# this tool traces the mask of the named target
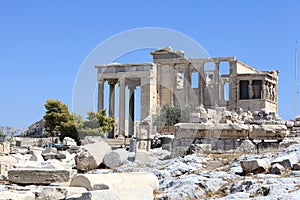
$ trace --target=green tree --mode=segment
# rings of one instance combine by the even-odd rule
[[[107,117],[106,114],[106,110],[102,110],[101,112],[96,112],[96,117],[98,121],[99,125],[104,133],[110,132],[114,127],[115,120],[113,119],[115,118]]]
[[[112,130],[115,122],[113,118],[107,117],[106,116],[106,111],[104,110],[100,112],[89,112],[88,111],[86,120],[83,120],[81,116],[75,115],[75,125],[81,138],[83,138],[88,135],[91,135],[102,136],[106,133]]]
[[[77,143],[80,143],[78,133],[74,124],[74,121],[71,115],[67,106],[67,105],[63,104],[61,101],[57,100],[48,99],[44,106],[45,106],[46,110],[46,114],[44,116],[45,124],[44,126],[47,132],[49,132],[53,137],[58,131],[60,134],[60,140],[62,141],[64,137],[70,137],[74,139]]]

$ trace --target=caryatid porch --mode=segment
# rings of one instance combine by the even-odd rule
[[[109,104],[108,108],[110,117],[116,117],[115,114],[115,89],[117,85],[119,87],[119,91],[118,95],[119,99],[118,103],[119,111],[118,129],[117,134],[122,137],[125,137],[125,135],[133,135],[134,131],[134,124],[135,112],[134,108],[136,103],[134,96],[135,91],[137,87],[141,87],[140,106],[140,120],[144,119],[150,115],[151,116],[156,114],[157,95],[156,74],[157,72],[156,65],[152,63],[130,64],[117,64],[113,63],[108,65],[97,65],[96,68],[98,68],[98,111],[103,110],[104,108],[104,98],[106,98],[104,91],[104,85],[107,80],[109,87],[108,95],[109,101],[108,99]],[[128,133],[126,133],[125,125],[127,121],[125,116],[128,116]],[[126,86],[129,91],[129,97],[126,102]],[[128,113],[126,113],[126,106],[128,106]],[[110,137],[113,137],[113,134],[110,134]]]

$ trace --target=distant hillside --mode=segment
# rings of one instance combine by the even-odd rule
[[[25,136],[40,136],[44,134],[44,119],[42,119],[32,124],[28,127],[25,129],[24,130],[22,135]]]
[[[3,135],[12,136],[16,136],[22,134],[24,130],[23,128],[17,128],[5,126],[0,126],[0,134]]]

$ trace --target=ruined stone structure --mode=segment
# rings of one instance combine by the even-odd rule
[[[278,71],[269,71],[265,72],[259,71],[239,61],[234,57],[196,58],[186,58],[184,52],[180,51],[174,51],[169,47],[150,52],[153,57],[153,63],[123,64],[114,63],[106,65],[97,65],[98,73],[98,110],[103,110],[104,94],[104,83],[107,81],[109,85],[109,115],[114,117],[115,111],[115,88],[117,83],[119,87],[119,116],[118,135],[125,136],[125,130],[126,104],[129,108],[128,118],[129,127],[127,135],[132,135],[134,128],[134,108],[135,102],[134,95],[135,89],[139,86],[141,87],[140,108],[140,114],[141,120],[159,114],[160,108],[165,104],[185,106],[183,105],[202,105],[206,108],[224,107],[228,110],[235,110],[239,108],[251,111],[259,111],[264,108],[266,112],[273,112],[276,116],[278,113]],[[220,63],[228,62],[228,73],[223,75],[220,71]],[[229,98],[225,100],[225,84],[229,84],[227,94]],[[127,86],[129,93],[129,99],[127,103],[125,96]]]

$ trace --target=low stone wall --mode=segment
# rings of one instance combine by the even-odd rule
[[[204,148],[198,145],[209,145],[210,151],[219,153],[228,152],[235,152],[237,153],[241,151],[243,152],[247,151],[251,152],[264,151],[271,148],[279,142],[283,140],[289,133],[285,125],[278,125],[268,124],[258,125],[236,124],[223,124],[201,123],[181,123],[176,125],[177,129],[176,128],[175,138],[170,145],[171,147],[172,157],[182,156],[191,151],[191,146],[194,152],[198,150],[207,152],[207,146]],[[264,142],[264,140],[273,140],[278,141],[272,143]],[[250,140],[259,140],[255,143],[251,142]],[[247,142],[243,144],[245,140]]]

